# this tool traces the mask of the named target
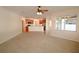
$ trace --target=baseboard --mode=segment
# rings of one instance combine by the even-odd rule
[[[55,37],[67,40],[71,40],[77,42],[79,42],[79,41],[75,40],[76,39],[71,39],[65,38],[58,36],[49,34],[49,36],[53,37],[51,36]]]
[[[1,44],[13,38],[14,37],[15,37],[23,32],[20,32],[14,35],[9,37],[9,38],[2,41],[0,43]]]

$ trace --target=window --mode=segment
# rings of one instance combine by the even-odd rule
[[[72,31],[76,31],[76,26],[77,20],[77,16],[66,16],[62,17],[58,17],[56,20],[56,29],[59,30],[61,30]]]

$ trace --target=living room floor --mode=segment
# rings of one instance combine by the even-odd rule
[[[68,53],[73,52],[79,52],[79,42],[77,42],[69,40],[64,39],[51,36],[48,35],[41,32],[25,32],[27,33],[22,33],[15,37],[7,41],[0,45],[0,52],[8,53],[6,52],[11,53],[56,53],[54,52],[59,53],[60,52],[61,53],[68,52],[66,53],[70,52]]]

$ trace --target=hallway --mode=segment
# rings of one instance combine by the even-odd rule
[[[39,53],[37,52],[41,53],[45,52],[44,53],[48,52],[47,53],[51,52],[49,53],[56,52],[79,52],[79,42],[75,42],[70,40],[67,40],[55,37],[48,36],[48,35],[41,32],[29,32],[27,33],[22,33],[19,35],[15,37],[10,40],[9,40],[6,42],[0,45],[0,52],[7,52],[12,53],[19,52],[20,54],[20,52],[24,53],[28,52],[27,53],[31,52],[30,53],[32,52],[35,53]]]

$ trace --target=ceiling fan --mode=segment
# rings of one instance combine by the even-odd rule
[[[37,11],[37,15],[42,15],[43,13],[49,11],[46,9],[42,9],[41,6],[38,6]]]

